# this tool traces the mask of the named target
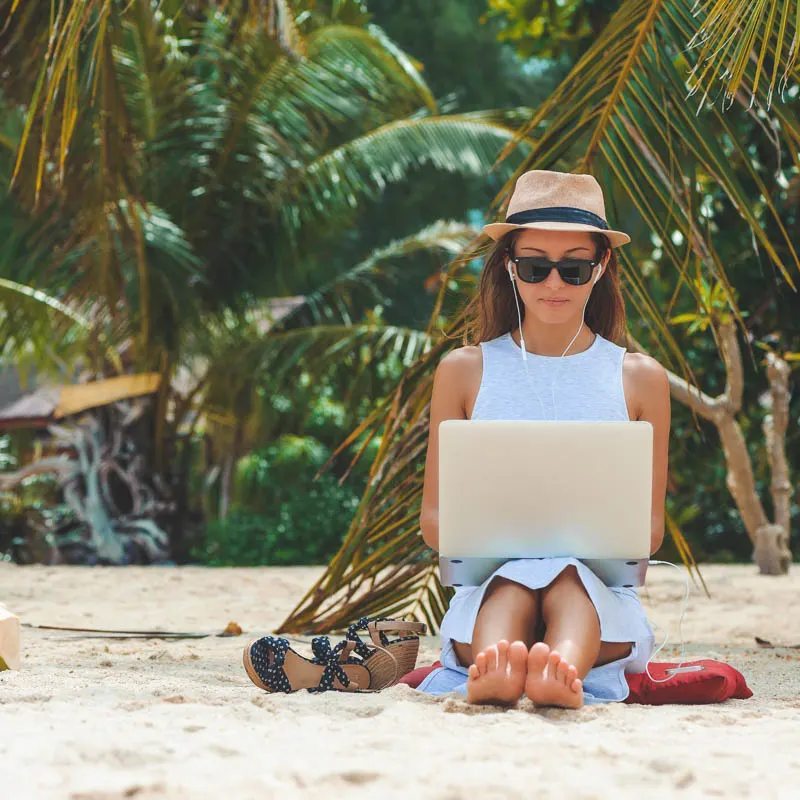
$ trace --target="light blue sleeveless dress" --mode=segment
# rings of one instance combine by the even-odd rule
[[[629,420],[623,387],[622,367],[625,350],[597,334],[588,350],[562,358],[528,354],[527,365],[523,360],[521,350],[509,333],[482,344],[483,375],[471,418],[486,420],[571,420],[602,421]],[[653,648],[654,637],[635,589],[608,587],[586,566],[575,558],[512,559],[500,566],[481,585],[457,588],[441,624],[442,653],[440,659],[443,667],[429,674],[418,689],[429,694],[442,694],[453,691],[465,693],[468,668],[459,663],[452,642],[470,643],[477,615],[486,589],[494,577],[501,576],[534,590],[547,586],[569,565],[574,565],[598,613],[602,642],[632,642],[632,650],[629,656],[591,670],[583,682],[586,704],[624,700],[629,692],[625,672],[643,672]]]

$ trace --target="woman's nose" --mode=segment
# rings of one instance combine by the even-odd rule
[[[544,282],[545,285],[552,289],[557,289],[564,285],[565,285],[557,269],[553,266]]]

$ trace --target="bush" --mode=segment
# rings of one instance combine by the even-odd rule
[[[227,519],[214,521],[207,526],[204,542],[193,551],[193,558],[202,563],[215,566],[297,565],[326,564],[338,550],[359,502],[363,486],[339,485],[335,475],[326,473],[313,480],[318,468],[328,456],[328,451],[318,442],[308,437],[283,437],[276,446],[244,458],[237,473],[233,508]]]

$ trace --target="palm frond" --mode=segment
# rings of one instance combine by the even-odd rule
[[[163,7],[158,11],[149,3],[137,2],[130,4],[128,13],[122,20],[122,32],[113,49],[114,61],[131,123],[141,141],[150,142],[159,140],[174,122],[188,112],[191,87],[188,71],[192,39],[181,39],[174,36],[175,18],[167,15]]]
[[[401,260],[421,252],[441,252],[452,258],[463,250],[469,242],[478,236],[479,232],[471,226],[456,222],[438,221],[411,235],[395,241],[374,251],[364,260],[305,297],[280,323],[281,329],[291,329],[304,325],[337,322],[352,325],[370,305],[386,302],[392,287],[400,281],[407,282],[412,278]]]
[[[388,120],[403,116],[422,106],[434,112],[436,107],[429,88],[392,42],[377,28],[362,29],[343,25],[323,27],[309,36],[307,57],[299,60],[285,58],[276,60],[269,70],[262,73],[262,87],[254,107],[262,118],[274,126],[285,140],[304,145],[303,156],[307,160],[318,155],[320,145],[325,142],[330,128],[351,126],[355,120],[367,131]]]
[[[348,407],[358,407],[375,396],[385,392],[383,370],[387,361],[399,362],[401,370],[416,361],[432,344],[425,333],[409,329],[379,325],[344,326],[340,325],[315,326],[286,332],[268,332],[259,336],[257,331],[263,321],[259,319],[255,329],[244,317],[234,328],[233,317],[214,326],[210,342],[203,342],[192,365],[199,389],[192,402],[201,418],[245,425],[252,446],[263,440],[264,433],[258,398],[295,394],[300,376],[313,387],[323,380],[329,383],[340,373],[347,395],[338,399]]]
[[[319,221],[338,207],[354,208],[363,197],[375,197],[388,183],[402,180],[411,168],[427,163],[450,173],[482,176],[495,167],[500,152],[517,134],[512,128],[472,116],[449,115],[445,117],[429,117],[403,120],[387,124],[328,152],[311,163],[300,178],[294,202],[284,210],[287,228],[296,229],[307,221]],[[527,148],[523,144],[520,148],[520,157]],[[502,168],[507,174],[510,170],[510,165]]]
[[[362,615],[392,614],[408,618],[423,619],[436,630],[453,590],[440,586],[436,578],[438,566],[436,559],[419,534],[418,522],[423,474],[419,467],[427,444],[427,415],[430,399],[431,381],[425,378],[419,363],[410,368],[397,390],[341,447],[349,446],[355,438],[369,431],[368,441],[380,432],[381,445],[369,473],[368,486],[341,548],[319,580],[311,587],[278,631],[336,631]],[[438,361],[449,343],[443,342],[431,349],[424,362]]]
[[[693,94],[702,91],[702,103],[707,99],[714,82],[724,83],[723,103],[733,104],[736,93],[745,86],[749,90],[751,107],[758,97],[766,96],[766,108],[770,109],[776,85],[782,102],[786,101],[785,93],[791,77],[797,78],[796,68],[800,30],[800,2],[796,0],[760,0],[754,3],[731,2],[727,0],[696,0],[691,13],[702,21],[686,46],[697,50],[690,76]],[[745,74],[749,67],[755,68],[752,81],[745,81]]]
[[[9,361],[24,369],[27,364],[32,364],[44,372],[68,372],[68,366],[77,354],[86,351],[92,331],[91,321],[80,311],[38,289],[0,277],[0,362]]]
[[[607,188],[607,207],[617,218],[624,212],[638,216],[640,232],[659,242],[665,267],[676,269],[676,282],[691,294],[697,293],[692,281],[686,279],[682,266],[691,252],[711,279],[722,284],[734,315],[739,313],[728,273],[711,240],[700,233],[709,223],[702,209],[692,205],[691,197],[718,183],[751,231],[754,250],[761,246],[791,287],[800,260],[767,186],[748,153],[753,143],[746,141],[728,116],[712,106],[695,116],[684,103],[685,85],[677,71],[686,64],[680,45],[694,30],[687,0],[629,0],[616,13],[601,36],[521,132],[536,137],[535,145],[521,169],[558,168],[595,174]],[[652,340],[653,350],[670,341],[666,320],[654,305],[641,306],[646,327],[662,336],[661,345]],[[781,109],[787,140],[796,140],[800,125],[788,108]],[[676,347],[671,347],[672,367],[688,376],[688,366]],[[783,237],[780,243],[766,233],[767,220]],[[744,187],[744,179],[759,193],[758,205]],[[511,181],[497,198],[500,206],[509,196]],[[627,284],[629,271],[625,269],[622,276]],[[674,242],[683,243],[683,253]]]

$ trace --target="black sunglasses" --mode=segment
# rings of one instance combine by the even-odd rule
[[[556,268],[562,280],[567,284],[577,286],[584,285],[591,280],[593,269],[600,261],[575,258],[565,258],[555,262],[541,256],[523,256],[515,257],[509,251],[508,256],[516,267],[517,276],[526,283],[540,283],[547,279],[552,269]]]

